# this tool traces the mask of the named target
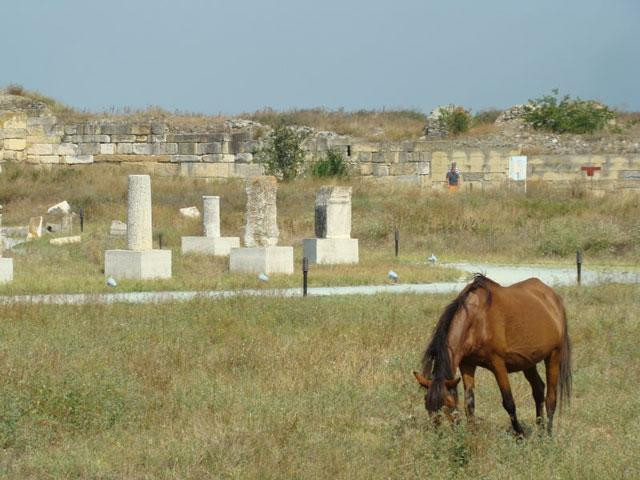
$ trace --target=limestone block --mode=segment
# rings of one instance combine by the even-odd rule
[[[260,176],[265,174],[264,167],[262,164],[241,164],[236,163],[232,164],[218,164],[222,166],[227,166],[231,168],[231,176],[241,178],[246,178],[254,176]]]
[[[152,144],[144,143],[134,143],[132,147],[133,153],[133,154],[140,155],[148,155],[152,154]]]
[[[194,155],[197,153],[196,150],[196,144],[194,143],[178,143],[178,154],[181,155]]]
[[[67,215],[71,213],[71,208],[69,204],[66,200],[63,201],[58,203],[48,208],[47,212],[48,214],[57,215]]]
[[[182,216],[189,218],[196,218],[200,217],[200,213],[197,207],[193,206],[192,207],[188,207],[180,208],[179,211]]]
[[[4,121],[4,128],[11,129],[27,129],[27,119],[25,114],[19,114],[11,117]]]
[[[0,128],[0,139],[24,138],[28,135],[26,129],[4,128]]]
[[[152,148],[153,154],[160,155],[172,155],[178,153],[178,143],[155,143]]]
[[[225,140],[229,140],[230,136],[228,134],[220,133],[200,134],[196,134],[181,133],[177,134],[166,134],[166,141],[172,143],[180,143],[187,142],[200,143],[221,142]]]
[[[104,144],[100,144],[100,149],[99,153],[105,155],[112,155],[116,153],[116,144],[114,143],[102,143]]]
[[[116,147],[116,153],[119,154],[132,154],[133,152],[133,143],[118,143]]]
[[[110,136],[110,142],[113,143],[134,143],[136,140],[136,136],[131,134],[116,134]]]
[[[367,175],[372,175],[373,171],[373,165],[370,163],[360,163],[360,175],[366,176]]]
[[[231,154],[209,154],[202,156],[202,161],[210,163],[231,163],[235,162],[235,155]]]
[[[87,142],[83,143],[80,143],[78,146],[80,155],[91,155],[98,154],[100,153],[101,145],[100,143],[92,143]]]
[[[81,236],[79,235],[75,235],[77,236],[72,236],[60,237],[52,239],[48,242],[52,245],[65,245],[69,244],[80,243],[81,241]]]
[[[359,259],[358,240],[349,238],[316,238],[312,239],[303,239],[303,256],[308,258],[309,263],[332,265],[337,264],[351,264],[358,263]]]
[[[415,164],[416,166],[416,174],[419,175],[430,175],[430,169],[431,165],[430,162],[422,162]]]
[[[99,125],[99,133],[109,135],[122,135],[131,133],[131,129],[129,124],[121,123],[107,123]],[[66,130],[65,128],[65,133],[67,133]]]
[[[8,283],[13,280],[13,258],[0,258],[0,284]]]
[[[79,126],[77,125],[65,125],[64,128],[64,134],[67,135],[74,135],[78,134]]]
[[[167,127],[164,123],[160,122],[155,122],[150,125],[151,129],[151,133],[154,135],[163,135],[166,133]]]
[[[254,247],[258,246],[263,247],[277,245],[279,234],[277,223],[277,209],[276,204],[277,182],[276,178],[272,176],[258,176],[247,179],[245,186],[247,197],[245,220],[245,231],[244,242],[246,247]]]
[[[389,167],[385,165],[374,165],[373,170],[373,175],[376,176],[381,177],[388,176],[389,174]]]
[[[83,143],[87,142],[92,143],[111,143],[110,135],[88,134],[83,134],[81,135],[65,135],[65,141],[72,143]]]
[[[21,151],[25,149],[26,145],[26,139],[22,138],[23,139],[5,139],[4,142],[4,149],[6,150],[10,150]]]
[[[112,236],[126,236],[127,234],[127,224],[124,222],[117,220],[112,220],[109,233]]]
[[[262,273],[268,274],[277,273],[292,274],[294,272],[293,253],[293,247],[279,246],[268,246],[264,247],[242,248],[232,248],[230,254],[230,272],[239,272],[259,274]]]
[[[105,251],[105,277],[114,277],[117,281],[123,279],[140,280],[163,279],[171,278],[172,272],[171,258],[172,254],[171,250],[156,250],[149,250],[138,251],[128,250],[109,250]]]
[[[94,162],[119,162],[123,164],[128,163],[156,163],[169,162],[171,157],[164,155],[144,155],[122,154],[117,154],[113,155],[94,155]]]
[[[63,163],[68,164],[89,164],[94,162],[94,155],[64,155],[63,158]]]
[[[171,155],[171,162],[178,163],[199,162],[203,159],[199,156],[195,155],[181,155],[177,154],[179,155]]]
[[[206,255],[223,256],[228,256],[232,248],[240,248],[240,241],[239,237],[207,237],[185,236],[181,238],[181,250],[182,254],[193,253]]]
[[[235,155],[235,162],[238,163],[251,163],[253,160],[253,154],[251,153],[239,153]]]
[[[127,214],[127,241],[129,250],[152,250],[152,222],[151,199],[151,184],[149,175],[128,175],[128,181]]]
[[[220,142],[212,142],[208,143],[201,143],[195,144],[195,153],[203,155],[208,154],[218,154],[222,153],[222,146]],[[188,144],[178,144],[181,145],[190,145]]]
[[[79,153],[79,149],[77,145],[76,144],[68,143],[61,143],[56,146],[55,150],[54,150],[56,154],[61,155],[76,155]]]
[[[315,203],[315,234],[317,238],[349,238],[351,231],[351,201],[352,187],[328,186],[323,186],[317,193]]]
[[[28,239],[38,238],[42,236],[43,228],[43,216],[33,217],[29,219],[27,238]]]
[[[159,176],[163,176],[167,177],[172,176],[178,176],[180,173],[180,165],[175,164],[159,163],[153,163],[153,174]]]
[[[56,164],[60,162],[60,157],[57,155],[27,155],[27,162],[34,164]]]
[[[54,116],[40,116],[36,117],[28,117],[26,120],[26,128],[37,126],[54,126],[57,122],[57,118]]]

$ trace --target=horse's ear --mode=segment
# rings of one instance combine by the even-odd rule
[[[457,379],[449,380],[445,380],[445,384],[446,388],[451,389],[456,388],[461,379],[459,376]]]
[[[415,371],[413,373],[416,379],[420,385],[426,388],[427,388],[431,387],[432,381],[428,379],[421,374]]]

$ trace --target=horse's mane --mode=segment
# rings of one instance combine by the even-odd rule
[[[431,340],[424,353],[422,360],[423,375],[433,381],[426,397],[428,411],[437,411],[442,405],[442,390],[444,386],[444,381],[453,378],[453,374],[451,365],[447,340],[448,333],[453,319],[461,308],[467,309],[465,303],[469,294],[478,289],[486,290],[487,296],[486,302],[488,306],[491,302],[491,293],[488,285],[498,285],[497,283],[481,274],[476,272],[473,279],[444,310],[439,319],[434,330]]]

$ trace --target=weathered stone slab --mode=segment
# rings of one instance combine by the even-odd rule
[[[114,155],[116,152],[116,144],[112,143],[102,143],[104,144],[100,144],[100,149],[99,154],[104,155]]]
[[[68,164],[89,164],[94,162],[94,155],[64,155],[63,158],[63,163]]]
[[[245,231],[244,242],[246,247],[261,247],[277,245],[279,234],[277,223],[277,208],[276,204],[277,184],[276,178],[272,176],[261,176],[248,178],[245,185],[247,199],[245,221]]]
[[[125,135],[131,133],[131,126],[126,123],[108,123],[106,124],[101,124],[99,127],[99,133],[109,135]],[[66,129],[65,127],[65,133],[68,133]]]
[[[211,142],[209,143],[201,143],[195,144],[195,151],[194,153],[202,155],[211,154],[220,154],[222,151],[222,146],[221,142]],[[190,145],[188,144],[179,144],[182,145]]]
[[[59,155],[76,155],[79,153],[79,149],[77,145],[76,144],[68,143],[61,143],[57,145],[55,149],[55,153]]]
[[[165,155],[125,155],[118,154],[114,155],[94,155],[94,162],[108,162],[131,163],[162,163],[170,161],[170,157]]]
[[[110,135],[88,134],[83,134],[81,135],[65,135],[64,141],[70,143],[110,143]]]
[[[24,138],[26,137],[27,133],[26,129],[2,128],[0,126],[0,139]]]
[[[189,142],[191,143],[178,143],[178,154],[181,155],[194,155],[197,153],[196,150],[196,145],[197,144]]]
[[[63,201],[58,203],[48,208],[47,212],[48,214],[57,215],[67,215],[71,213],[71,208],[69,204],[66,200]]]
[[[111,143],[134,143],[136,140],[136,136],[131,134],[118,134],[114,135],[111,135],[110,140]]]
[[[235,155],[231,154],[211,154],[202,156],[202,161],[212,163],[231,163],[235,162]]]
[[[200,162],[202,161],[202,157],[195,155],[171,155],[170,158],[171,158],[171,162],[178,163]]]
[[[119,154],[125,154],[125,155],[134,153],[133,152],[133,143],[118,143],[116,147],[116,153]]]
[[[5,139],[3,144],[5,150],[10,150],[21,151],[25,149],[26,147],[26,139],[21,138],[23,139]]]
[[[178,153],[178,143],[154,143],[152,149],[152,153],[156,155],[170,155]]]
[[[136,135],[147,135],[151,134],[151,126],[149,125],[144,125],[139,124],[135,125],[131,125],[131,132]]]
[[[79,153],[81,155],[90,155],[99,154],[101,149],[101,144],[97,143],[80,143],[79,145],[78,143]]]
[[[133,147],[133,154],[140,155],[148,155],[152,154],[152,145],[147,143],[134,143],[132,149]]]
[[[54,145],[49,143],[45,143],[43,144],[32,144],[27,147],[26,151],[28,155],[53,155]]]
[[[179,211],[182,216],[189,218],[196,218],[200,217],[200,213],[197,207],[193,206],[189,207],[180,208]]]
[[[262,273],[269,274],[278,273],[291,274],[294,272],[293,257],[293,247],[279,246],[269,246],[265,247],[241,248],[232,248],[230,254],[230,272],[236,272],[251,273],[258,274]]]
[[[171,278],[171,260],[172,254],[171,250],[157,250],[150,250],[137,251],[129,250],[111,250],[105,251],[105,276],[114,278],[118,280],[124,279],[141,280],[164,279]]]
[[[80,234],[75,236],[71,236],[61,237],[55,238],[50,240],[49,243],[53,245],[65,245],[69,244],[80,243],[81,242],[81,238]]]
[[[311,264],[325,264],[329,265],[338,264],[351,264],[358,263],[359,257],[358,240],[349,238],[315,238],[313,239],[303,239],[303,256],[306,257]]]
[[[229,140],[229,135],[222,133],[198,134],[178,133],[180,134],[166,134],[166,141],[170,143],[178,143],[187,142],[200,143],[221,142],[225,140]]]

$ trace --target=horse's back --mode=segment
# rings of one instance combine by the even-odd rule
[[[491,292],[492,300],[487,317],[493,324],[493,331],[496,337],[496,348],[502,349],[511,370],[518,370],[527,368],[547,357],[549,353],[561,345],[564,332],[564,309],[560,297],[548,286],[537,278],[531,278],[507,287],[494,287]]]

